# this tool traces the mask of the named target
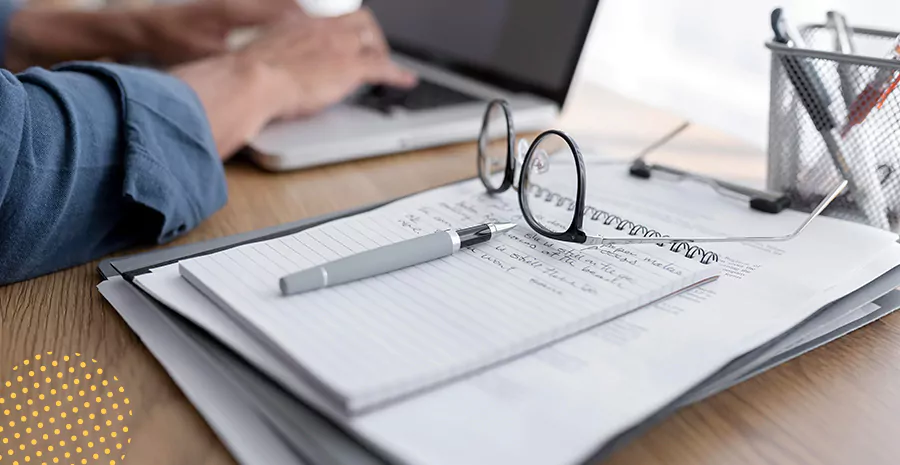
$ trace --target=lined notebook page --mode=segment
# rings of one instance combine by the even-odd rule
[[[323,225],[300,233],[181,262],[180,274],[287,358],[350,415],[517,356],[609,320],[716,275],[719,269],[653,245],[588,247],[551,241],[535,233],[523,222],[514,193],[489,198],[477,180],[430,191],[370,212]],[[504,236],[437,261],[342,286],[290,297],[280,296],[278,281],[282,276],[347,255],[440,230],[470,226],[490,221],[515,221],[521,225]]]

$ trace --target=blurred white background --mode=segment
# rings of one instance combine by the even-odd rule
[[[582,61],[580,79],[599,83],[627,96],[676,112],[695,122],[715,127],[742,138],[764,150],[767,138],[768,98],[770,57],[764,43],[771,38],[770,11],[781,5],[796,24],[823,23],[828,10],[842,11],[852,26],[865,26],[900,31],[900,0],[783,0],[779,2],[763,0],[602,0]]]

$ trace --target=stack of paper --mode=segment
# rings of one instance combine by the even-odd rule
[[[822,338],[879,309],[863,306],[896,286],[900,252],[895,235],[859,225],[823,218],[794,241],[774,244],[716,244],[722,277],[717,281],[634,312],[588,307],[560,327],[590,316],[606,322],[592,328],[587,325],[526,347],[513,349],[505,342],[495,348],[504,355],[484,361],[490,343],[475,337],[472,348],[450,346],[456,339],[436,340],[439,350],[422,353],[428,363],[410,362],[412,377],[383,364],[328,366],[324,360],[343,361],[338,347],[365,336],[365,327],[382,321],[358,304],[341,306],[341,321],[315,304],[337,297],[322,293],[304,298],[303,308],[260,305],[277,299],[277,283],[249,263],[269,267],[260,257],[279,262],[270,252],[292,239],[262,243],[156,270],[136,277],[134,282],[165,305],[200,326],[279,385],[288,404],[302,399],[385,460],[422,464],[533,463],[580,463],[659,411],[679,404],[705,380],[718,380],[720,389],[768,361]],[[588,203],[671,235],[777,235],[795,229],[804,215],[791,212],[769,215],[748,210],[743,203],[714,195],[705,187],[628,178],[619,168],[591,169],[588,181]],[[477,222],[486,208],[499,220],[515,219],[518,210],[514,196],[485,197],[478,182],[467,182],[402,200],[376,211],[379,218],[404,213],[420,219],[450,216],[448,212],[462,212],[455,221]],[[520,330],[548,318],[555,323],[559,315],[542,315],[536,305],[520,321],[503,317],[496,307],[513,295],[478,300],[498,324],[483,338],[517,342],[517,336],[542,334]],[[598,260],[610,250],[559,249],[562,245],[535,240],[525,228],[508,241],[533,240],[533,257],[584,254],[579,260]],[[848,309],[814,325],[775,351],[770,343],[840,298]],[[297,429],[273,405],[254,405],[257,411],[288,444]],[[433,331],[447,316],[444,303],[422,302],[423,306],[406,308],[408,317],[431,318],[424,327]],[[630,253],[647,254],[696,271],[703,268],[662,248],[653,245],[629,247]],[[234,259],[237,254],[249,254],[239,267],[229,267],[229,288],[216,285],[217,262]],[[315,263],[314,258],[304,263],[302,256],[281,262],[283,273]],[[357,409],[332,402],[336,391],[358,400]],[[600,222],[586,221],[586,230],[609,234]],[[863,303],[852,304],[849,295],[865,287]],[[347,252],[322,245],[335,254],[317,256],[321,261]],[[267,385],[249,370],[245,382]],[[413,320],[393,319],[398,331]],[[216,352],[209,344],[195,350]],[[414,350],[429,350],[426,344],[418,343]],[[217,365],[227,373],[230,361]],[[112,283],[103,292],[115,295]],[[454,329],[458,321],[443,322]],[[333,389],[320,389],[323,381]]]
[[[365,410],[521,355],[617,317],[666,296],[718,276],[719,267],[690,260],[663,247],[606,248],[595,253],[576,244],[552,243],[523,226],[491,241],[439,260],[380,276],[316,292],[286,297],[279,292],[278,281],[282,276],[344,256],[443,229],[463,229],[506,214],[514,207],[502,199],[483,199],[450,187],[397,202],[393,205],[288,236],[180,262],[180,272],[184,278],[267,343],[328,396],[351,414]],[[149,289],[164,296],[165,290]]]

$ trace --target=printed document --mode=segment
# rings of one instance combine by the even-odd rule
[[[407,400],[346,420],[353,429],[394,457],[407,463],[435,465],[465,463],[571,464],[584,460],[620,432],[640,422],[737,357],[757,347],[800,323],[821,307],[861,287],[900,263],[900,251],[893,233],[822,217],[796,240],[780,243],[717,244],[709,249],[717,253],[723,273],[718,281],[624,316],[539,351]],[[793,230],[806,216],[792,211],[771,215],[749,210],[744,202],[719,196],[703,185],[632,179],[620,168],[589,168],[588,204],[616,212],[671,235],[779,235]],[[474,181],[446,187],[443,194],[461,197],[479,195],[481,186]],[[508,215],[496,218],[501,221],[515,220],[518,211],[514,192],[499,197],[508,207]],[[585,229],[589,232],[610,234],[593,223],[586,220]],[[597,251],[574,249],[587,255]],[[648,249],[668,251],[649,244]]]
[[[373,278],[299,295],[282,297],[278,284],[279,277],[340,257],[435,231],[468,227],[515,215],[519,207],[504,197],[489,197],[479,185],[470,183],[424,193],[363,214],[339,220],[292,235],[181,262],[181,275],[270,343],[310,377],[334,402],[352,414],[365,411],[543,347],[718,276],[719,266],[700,262],[704,255],[685,246],[678,253],[667,246],[585,246],[552,241],[531,230],[519,217],[511,219],[521,223],[517,228],[486,243],[466,249],[448,257]],[[599,225],[605,233],[625,235],[612,224]]]

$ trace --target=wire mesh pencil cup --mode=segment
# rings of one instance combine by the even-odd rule
[[[861,28],[853,28],[857,54],[849,55],[831,51],[835,39],[831,30],[819,25],[805,27],[802,32],[809,48],[801,49],[774,42],[766,44],[772,54],[767,189],[787,194],[794,209],[809,211],[843,179],[850,181],[850,187],[824,214],[896,231],[900,228],[900,90],[888,93],[881,89],[868,88],[873,82],[887,80],[894,84],[900,77],[900,62],[882,57],[893,48],[897,33]],[[799,74],[810,79],[797,79]],[[810,101],[822,102],[811,106]]]

